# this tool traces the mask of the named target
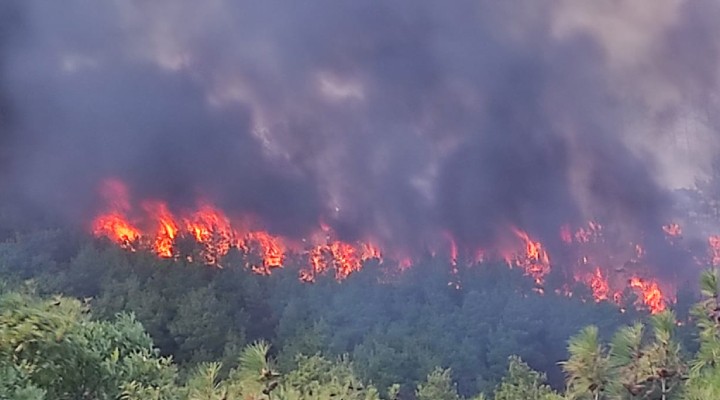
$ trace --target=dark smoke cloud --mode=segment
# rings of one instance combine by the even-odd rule
[[[448,4],[428,1],[354,2],[321,1],[289,2],[211,1],[102,2],[29,0],[19,3],[23,19],[21,46],[0,46],[3,61],[1,96],[16,115],[13,143],[2,137],[14,190],[27,200],[72,219],[97,206],[96,187],[106,176],[126,180],[138,198],[165,198],[178,207],[190,205],[199,197],[209,198],[231,212],[256,214],[274,231],[299,235],[322,219],[348,239],[370,236],[413,250],[421,249],[447,230],[463,245],[474,246],[495,240],[506,225],[515,225],[553,242],[562,223],[578,224],[595,217],[620,221],[636,231],[656,230],[666,221],[670,195],[660,178],[656,143],[668,132],[656,130],[635,141],[644,126],[655,126],[683,107],[694,107],[718,86],[718,7],[711,2],[666,2],[652,11],[664,15],[644,26],[618,5],[603,10],[645,41],[629,44],[592,18],[596,6],[564,1],[477,2],[463,1]],[[628,63],[627,54],[635,52],[637,61]]]
[[[8,162],[11,155],[13,140],[12,133],[10,126],[12,122],[11,107],[9,95],[4,84],[4,66],[8,60],[1,56],[10,51],[11,41],[13,40],[19,24],[19,8],[17,3],[13,1],[7,1],[0,4],[0,181],[3,182],[8,178],[1,174],[6,171]],[[0,190],[5,186],[0,183]]]

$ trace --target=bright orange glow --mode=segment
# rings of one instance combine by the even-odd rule
[[[205,204],[187,218],[183,220],[185,228],[194,238],[197,242],[203,245],[202,255],[208,264],[216,264],[221,257],[227,254],[234,243],[237,243],[237,232],[233,229],[229,220],[221,211],[209,205]]]
[[[92,230],[94,235],[99,237],[104,236],[114,241],[124,248],[132,249],[133,243],[137,241],[141,235],[140,230],[128,221],[125,214],[130,209],[129,200],[129,196],[127,188],[121,181],[113,179],[108,179],[101,184],[100,193],[108,204],[111,211],[105,214],[102,214],[95,218],[92,224]]]
[[[312,275],[324,273],[328,266],[327,260],[325,256],[327,250],[327,246],[319,245],[312,248],[309,252],[309,256],[311,267],[311,273]]]
[[[269,273],[270,269],[281,267],[283,264],[285,256],[285,249],[279,238],[271,235],[269,233],[262,231],[257,231],[246,235],[249,242],[258,244],[262,254],[263,263],[262,268],[263,271]]]
[[[156,223],[155,237],[152,247],[158,256],[168,258],[173,257],[173,245],[178,233],[178,227],[173,216],[165,203],[157,202],[147,202],[144,206],[145,210]]]
[[[130,193],[121,181],[109,180],[101,186],[101,193],[108,203],[105,211],[94,219],[91,228],[94,235],[108,238],[129,250],[148,249],[162,257],[195,259],[197,250],[203,263],[219,267],[223,257],[235,247],[241,255],[255,259],[244,266],[259,274],[268,275],[285,264],[287,256],[302,257],[308,262],[298,270],[300,281],[313,282],[323,274],[342,280],[361,269],[366,261],[376,259],[381,264],[389,251],[393,272],[402,272],[414,263],[413,252],[406,249],[386,248],[374,240],[346,242],[337,237],[331,226],[321,221],[306,237],[294,239],[276,235],[263,229],[262,223],[247,215],[232,220],[221,210],[208,203],[202,203],[195,209],[171,210],[167,203],[160,201],[144,201],[139,210],[133,208]],[[622,294],[629,287],[639,295],[638,305],[655,313],[664,309],[672,298],[672,293],[662,293],[660,285],[666,290],[672,287],[668,283],[637,277],[650,270],[642,241],[617,243],[603,238],[603,226],[592,220],[574,232],[568,224],[559,228],[559,239],[566,244],[563,248],[564,253],[552,259],[569,270],[575,281],[588,286],[595,301],[613,301],[623,307],[628,305]],[[449,257],[450,271],[456,278],[447,284],[460,288],[459,276],[462,262],[469,265],[483,261],[504,259],[511,268],[519,268],[535,282],[535,292],[546,293],[545,280],[551,269],[550,255],[542,243],[522,229],[509,227],[504,236],[500,234],[497,245],[484,248],[461,248],[450,231],[440,233],[446,237],[439,247],[426,249],[431,255],[440,254]],[[720,235],[708,237],[710,256],[713,265],[720,266]],[[682,230],[674,223],[661,227],[669,238],[680,237]],[[555,293],[572,296],[572,278]],[[199,246],[187,250],[182,239],[190,239]]]
[[[118,243],[122,246],[128,248],[132,247],[132,243],[138,240],[140,236],[140,231],[126,220],[124,216],[118,213],[111,213],[107,214],[101,215],[94,220],[93,225],[93,234],[97,236],[104,236]]]
[[[349,244],[337,241],[330,244],[329,248],[332,255],[336,271],[336,278],[340,280],[345,278],[352,273],[360,270],[362,266],[361,261],[358,257],[355,248]]]
[[[666,307],[662,292],[656,281],[647,281],[637,277],[632,277],[630,280],[630,287],[639,291],[640,299],[645,306],[647,306],[651,313],[654,314],[664,311]]]
[[[517,237],[523,241],[525,248],[525,254],[522,255],[515,258],[515,264],[523,268],[526,274],[534,278],[535,282],[538,284],[542,284],[546,275],[550,272],[550,263],[549,256],[540,242],[534,241],[529,237],[527,233],[518,229],[513,229],[513,230]]]

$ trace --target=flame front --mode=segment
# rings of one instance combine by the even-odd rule
[[[111,180],[100,190],[108,204],[107,211],[93,220],[92,229],[94,235],[107,237],[128,250],[149,249],[164,258],[186,258],[191,261],[197,253],[206,264],[220,267],[221,260],[233,248],[249,257],[247,267],[259,274],[268,275],[274,269],[283,267],[289,253],[306,258],[307,266],[299,269],[301,281],[314,282],[320,275],[331,274],[339,281],[362,269],[367,260],[378,260],[381,265],[386,250],[373,240],[345,241],[336,238],[332,228],[321,220],[311,235],[300,240],[289,239],[258,228],[257,224],[232,219],[209,203],[203,202],[194,210],[173,210],[163,201],[144,201],[138,213],[131,206],[127,189],[121,182]],[[673,297],[662,291],[659,281],[640,277],[639,268],[645,265],[645,250],[640,243],[625,243],[626,249],[616,257],[617,246],[613,247],[603,235],[603,226],[596,222],[591,221],[574,231],[566,224],[559,228],[559,243],[566,246],[571,257],[563,256],[563,264],[574,258],[573,277],[591,290],[594,302],[611,301],[621,304],[623,291],[629,288],[638,293],[640,305],[655,313],[664,310]],[[535,291],[545,293],[545,280],[552,267],[550,255],[544,245],[524,230],[510,226],[503,249],[460,248],[450,231],[442,232],[447,244],[446,253],[452,272],[457,278],[461,253],[468,256],[467,263],[486,261],[499,254],[512,267],[518,267],[535,282]],[[720,266],[720,235],[709,237],[709,261],[716,266]],[[414,263],[406,251],[395,251],[392,258],[398,271],[403,271]],[[679,224],[672,223],[661,227],[667,236],[673,239],[672,245],[680,243],[682,230]],[[183,245],[182,238],[188,238],[198,245],[189,250]],[[569,286],[559,292],[571,295]],[[459,288],[460,282],[449,282]],[[431,249],[433,255],[440,253]]]

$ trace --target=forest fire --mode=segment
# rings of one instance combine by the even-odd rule
[[[345,242],[336,238],[332,228],[321,221],[313,234],[305,238],[288,238],[255,228],[246,219],[234,220],[207,202],[201,203],[195,210],[171,210],[167,203],[159,201],[142,201],[139,214],[130,206],[127,190],[120,181],[110,181],[101,192],[109,205],[106,212],[96,217],[92,224],[92,233],[98,237],[105,237],[129,250],[147,249],[164,258],[200,259],[206,264],[221,267],[221,259],[234,249],[257,261],[248,262],[248,267],[257,274],[270,275],[273,269],[282,268],[291,254],[306,258],[307,265],[299,270],[300,281],[313,282],[320,276],[331,272],[336,280],[342,280],[362,269],[365,262],[373,259],[382,264],[385,253],[389,251],[394,262],[391,266],[402,272],[414,263],[411,256],[392,257],[392,249],[385,248],[372,241]],[[638,243],[628,243],[625,250],[614,247],[605,240],[602,224],[591,221],[573,231],[567,223],[559,228],[560,243],[568,250],[554,262],[569,269],[573,280],[588,287],[595,302],[610,301],[621,305],[625,289],[638,294],[638,307],[643,307],[654,313],[664,310],[674,299],[671,283],[661,283],[647,275],[645,247]],[[510,241],[501,247],[505,250],[486,248],[465,249],[460,247],[450,231],[443,232],[448,244],[446,255],[455,275],[460,261],[470,264],[493,260],[493,253],[506,261],[510,267],[520,268],[533,281],[538,292],[544,293],[544,284],[554,265],[544,244],[520,228],[512,227],[508,229]],[[720,236],[711,236],[709,240],[710,262],[720,265]],[[677,238],[683,233],[678,223],[661,227],[667,236]],[[189,239],[196,244],[194,253],[182,244]],[[461,260],[459,254],[474,255],[470,260]]]
[[[589,277],[588,282],[590,289],[592,290],[593,296],[596,302],[607,300],[610,291],[609,286],[607,280],[604,276],[599,266]]]
[[[517,254],[513,262],[524,269],[526,274],[532,277],[538,285],[542,285],[545,277],[550,271],[550,258],[540,242],[532,240],[527,233],[516,228],[512,228],[515,235],[523,242],[525,249],[524,253]]]
[[[140,231],[129,223],[122,215],[115,213],[107,213],[109,214],[102,215],[95,219],[93,226],[93,233],[97,236],[105,236],[119,243],[124,247],[128,248],[132,246],[132,242],[135,242],[140,236]]]
[[[187,254],[177,245],[180,238],[190,238],[199,245],[201,258],[208,264],[218,266],[221,258],[234,248],[246,254],[258,251],[261,261],[250,266],[255,273],[269,275],[272,269],[283,267],[287,251],[306,254],[309,259],[309,270],[301,272],[301,280],[312,281],[316,275],[325,273],[330,264],[334,268],[336,279],[341,280],[361,269],[363,262],[372,259],[382,260],[381,249],[369,242],[348,243],[330,239],[330,228],[321,223],[316,239],[324,236],[325,243],[318,243],[309,249],[287,245],[294,242],[262,230],[236,228],[222,211],[208,204],[202,204],[198,209],[175,216],[166,203],[158,201],[147,201],[142,203],[142,212],[137,224],[131,222],[131,209],[127,197],[127,191],[119,181],[111,181],[105,185],[113,190],[103,190],[102,194],[110,205],[110,211],[95,218],[92,225],[92,233],[98,237],[107,237],[124,248],[135,250],[135,245],[150,249],[161,258],[174,258],[183,257],[194,260],[193,254]]]
[[[665,310],[666,306],[663,294],[658,285],[657,282],[647,281],[637,277],[632,277],[630,280],[630,286],[633,288],[638,290],[640,295],[640,299],[646,307],[647,306],[652,313],[657,313]]]

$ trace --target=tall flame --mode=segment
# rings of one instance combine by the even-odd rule
[[[153,248],[160,257],[169,258],[174,255],[173,248],[175,240],[178,235],[178,227],[173,216],[165,203],[157,202],[147,202],[144,208],[156,222],[155,237],[153,244]]]

